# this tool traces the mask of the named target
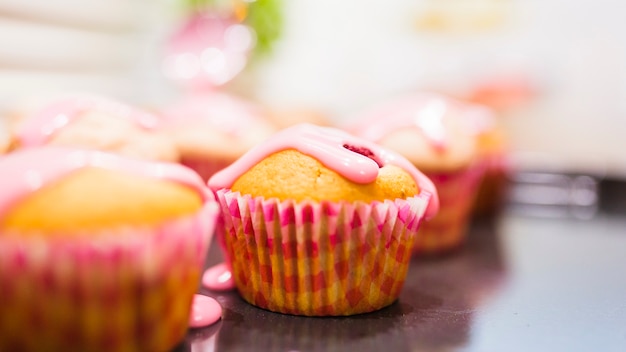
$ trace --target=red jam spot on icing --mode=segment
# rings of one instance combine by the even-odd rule
[[[189,326],[192,328],[199,328],[211,325],[219,321],[222,315],[222,309],[219,303],[213,298],[204,295],[194,294],[189,320]]]
[[[199,176],[191,170],[183,166],[173,163],[149,161],[127,158],[114,154],[98,151],[46,146],[40,148],[24,149],[8,154],[0,159],[0,214],[5,213],[8,208],[25,196],[77,170],[88,167],[98,167],[113,170],[117,170],[151,178],[163,179],[182,184],[196,190],[203,200],[215,199],[208,190]]]
[[[347,144],[344,144],[343,147],[354,152],[362,155],[367,157],[376,162],[380,169],[383,166],[377,159],[375,154],[369,149],[364,147],[359,147]]]
[[[44,145],[56,132],[77,119],[85,112],[93,110],[101,111],[109,114],[130,120],[140,128],[147,129],[152,129],[156,128],[159,122],[157,117],[149,113],[121,103],[116,101],[97,96],[90,96],[88,97],[80,97],[61,100],[48,105],[22,122],[16,134],[20,142],[23,147],[30,147]]]

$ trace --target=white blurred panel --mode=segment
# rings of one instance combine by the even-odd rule
[[[121,30],[136,27],[141,21],[141,8],[146,6],[146,1],[132,0],[87,1],[75,0],[0,0],[0,16],[21,18],[34,22],[50,22],[72,26],[97,28],[107,30]]]
[[[23,68],[70,69],[78,71],[116,69],[131,66],[133,57],[137,57],[137,47],[136,38],[130,33],[124,34],[93,31],[67,27],[4,18],[0,18],[0,66],[19,67]]]

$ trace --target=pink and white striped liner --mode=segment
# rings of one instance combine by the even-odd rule
[[[59,234],[16,233],[6,232],[0,234],[0,329],[0,351],[60,350],[116,351],[137,350],[153,351],[171,349],[183,338],[187,330],[192,297],[197,290],[201,272],[213,232],[218,209],[214,202],[209,202],[195,215],[176,219],[158,227],[129,227],[74,234],[70,237]]]
[[[241,296],[251,304],[273,311],[290,314],[315,316],[360,314],[383,308],[396,300],[403,286],[411,256],[411,250],[430,199],[430,194],[424,192],[418,196],[403,200],[366,203],[360,202],[299,202],[248,196],[224,189],[216,192],[222,210],[227,257],[231,258],[234,279]]]

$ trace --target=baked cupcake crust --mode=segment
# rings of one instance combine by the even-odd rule
[[[277,198],[281,200],[292,199],[296,201],[310,200],[315,201],[362,201],[367,202],[410,197],[419,193],[416,183],[407,172],[394,165],[386,165],[380,169],[377,177],[373,182],[362,184],[351,181],[325,166],[314,158],[293,149],[276,152],[264,159],[238,178],[232,186],[233,191],[254,196],[262,196],[266,198]]]
[[[197,212],[202,207],[202,200],[199,194],[188,187],[169,181],[154,179],[123,172],[91,167],[74,172],[23,198],[5,214],[0,222],[0,230],[22,231],[32,233],[39,231],[46,233],[62,233],[70,235],[74,232],[85,231],[124,226],[147,226],[156,225],[165,221]]]

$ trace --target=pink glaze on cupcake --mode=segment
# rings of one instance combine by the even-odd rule
[[[232,186],[236,179],[264,158],[274,153],[288,149],[295,149],[316,159],[329,168],[353,182],[364,184],[372,182],[376,179],[380,168],[386,165],[395,165],[411,174],[421,192],[430,193],[432,197],[425,214],[428,219],[438,212],[438,201],[436,189],[430,180],[413,166],[408,160],[396,153],[382,148],[374,143],[353,136],[338,129],[323,127],[307,124],[300,124],[290,128],[284,129],[262,144],[252,149],[228,168],[217,173],[208,182],[209,188],[214,191]],[[363,149],[368,151],[372,155],[365,155],[353,150]]]
[[[2,163],[4,170],[3,181],[0,185],[0,214],[4,211],[25,196],[49,184],[74,171],[90,166],[129,172],[146,177],[163,179],[186,185],[194,189],[202,196],[203,200],[214,200],[213,195],[207,191],[201,179],[187,169],[176,164],[161,162],[149,162],[137,159],[124,158],[117,155],[103,152],[55,147],[44,147],[46,148],[27,149],[9,154],[2,159]]]
[[[95,96],[90,97],[70,98],[53,103],[22,122],[17,133],[17,137],[23,147],[31,147],[44,145],[56,133],[61,129],[75,121],[83,114],[91,110],[96,110],[104,112],[114,116],[118,116],[128,120],[137,126],[143,129],[148,130],[156,128],[158,124],[157,117],[144,111],[131,107],[115,101]]]
[[[178,161],[179,155],[173,142],[157,131],[159,120],[155,115],[116,101],[93,95],[73,95],[43,102],[34,103],[39,109],[31,107],[21,112],[16,108],[11,149],[15,150],[50,145],[83,148],[112,152],[123,155],[143,159],[173,162]]]

